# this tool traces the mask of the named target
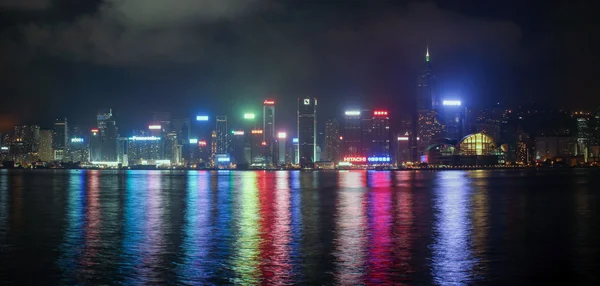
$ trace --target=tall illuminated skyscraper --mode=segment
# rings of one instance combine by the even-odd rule
[[[40,137],[39,150],[38,152],[40,160],[44,162],[49,162],[54,160],[54,156],[52,146],[52,137],[53,133],[52,130],[47,129],[43,129],[41,130],[40,131]]]
[[[418,80],[417,93],[417,110],[421,111],[426,110],[437,110],[439,105],[437,91],[438,93],[437,79],[433,74],[432,69],[428,47],[427,46],[426,52],[424,68],[423,73],[419,76]]]
[[[266,164],[273,164],[273,154],[275,138],[275,100],[265,100],[263,104],[263,140],[266,145]]]
[[[344,114],[343,141],[343,151],[341,155],[345,157],[349,157],[360,156],[362,153],[362,139],[361,116],[361,110],[347,110]]]
[[[298,133],[299,157],[299,162],[301,167],[306,167],[311,168],[315,166],[313,164],[316,159],[316,151],[317,143],[316,145],[317,119],[317,98],[306,97],[304,98],[298,98],[298,121],[297,119],[298,127],[297,131]]]
[[[228,139],[227,120],[227,116],[222,115],[216,117],[216,153],[220,154],[224,154],[228,152]]]
[[[54,153],[54,160],[62,161],[65,155],[68,148],[68,133],[67,118],[62,118],[64,119],[59,119],[55,120],[53,130],[53,136],[52,141]]]
[[[391,142],[390,123],[390,119],[387,111],[383,110],[376,110],[373,112],[371,134],[370,151],[369,156],[380,157],[386,157],[391,158]]]
[[[430,145],[432,139],[442,134],[442,126],[438,119],[438,113],[439,105],[437,80],[432,71],[429,51],[427,47],[423,73],[419,76],[417,84],[417,103],[416,114],[413,118],[413,124],[415,124],[411,138],[411,148],[418,154],[413,154],[413,157],[421,156],[428,145]],[[415,133],[421,140],[416,140]],[[412,158],[415,160],[419,160],[419,158]]]

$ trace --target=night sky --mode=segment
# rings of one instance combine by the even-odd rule
[[[70,121],[90,126],[94,125],[94,115],[99,108],[112,107],[118,124],[126,129],[144,126],[150,118],[152,111],[171,111],[174,115],[189,115],[199,112],[228,113],[260,107],[260,102],[267,97],[278,100],[278,109],[291,126],[297,96],[315,96],[321,100],[321,119],[352,106],[386,107],[396,113],[405,112],[414,104],[416,78],[422,67],[426,45],[429,45],[434,71],[440,80],[442,97],[461,97],[468,105],[483,105],[499,102],[510,105],[535,101],[556,107],[591,109],[600,104],[597,70],[600,33],[600,21],[594,20],[593,1],[489,1],[473,0],[451,1],[362,1],[188,0],[0,0],[0,132],[14,125],[35,123],[47,127],[55,117],[67,116]]]

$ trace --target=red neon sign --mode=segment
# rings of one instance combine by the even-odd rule
[[[95,133],[99,132],[99,129],[93,128],[95,129],[91,129],[91,132]]]
[[[265,100],[264,103],[264,105],[274,105],[275,103],[275,101],[273,100]]]
[[[377,116],[387,116],[388,114],[388,112],[386,111],[374,111],[374,115]]]
[[[264,141],[262,141],[261,144],[262,146],[266,146],[268,144]]]
[[[203,146],[201,147],[207,146],[207,142],[205,141],[200,141],[198,142],[199,146]]]
[[[344,161],[347,162],[366,162],[368,158],[364,157],[356,156],[358,157],[344,157]]]
[[[251,133],[254,134],[263,134],[263,130],[252,130]]]

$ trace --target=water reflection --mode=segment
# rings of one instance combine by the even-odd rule
[[[392,210],[392,203],[393,205],[390,172],[368,172],[368,184],[370,188],[368,199],[368,228],[369,234],[367,262],[366,281],[369,284],[389,284],[394,282],[392,265],[394,261],[392,249],[393,249],[392,230],[393,223]]]
[[[85,224],[85,173],[72,171],[69,177],[69,183],[67,191],[66,226],[64,233],[63,241],[60,247],[62,254],[57,263],[63,274],[63,283],[70,284],[80,283],[83,278],[80,273],[81,269],[79,265],[84,245],[84,235],[83,228]]]
[[[209,267],[210,265],[209,254],[211,230],[210,221],[210,207],[212,204],[209,194],[209,182],[210,177],[205,173],[190,173],[187,174],[187,186],[185,202],[186,203],[184,223],[183,229],[184,233],[184,239],[181,246],[184,252],[183,264],[180,267],[179,274],[182,283],[191,284],[206,284],[211,274]]]
[[[9,193],[7,179],[8,175],[6,170],[0,170],[0,251],[2,251],[4,246],[6,242],[8,230],[8,211],[9,207],[8,196],[8,191]]]
[[[241,178],[236,184],[235,205],[237,210],[236,225],[237,236],[233,246],[234,250],[232,267],[235,273],[232,282],[244,284],[257,284],[260,280],[259,271],[260,257],[259,248],[261,241],[259,234],[259,204],[257,184],[257,172],[243,172]]]
[[[363,280],[366,256],[365,251],[367,244],[367,236],[366,232],[367,221],[364,201],[366,190],[364,186],[365,178],[365,172],[359,171],[353,172],[340,172],[338,176],[338,182],[340,190],[336,207],[337,211],[336,217],[335,258],[335,283],[342,285],[352,285],[361,284]]]
[[[440,285],[469,283],[471,280],[471,272],[475,263],[470,244],[470,238],[471,222],[469,219],[469,212],[471,207],[469,199],[470,186],[469,181],[464,172],[456,171],[439,172],[435,198],[435,210],[436,214],[435,235],[434,245],[433,243],[432,275],[436,284]]]

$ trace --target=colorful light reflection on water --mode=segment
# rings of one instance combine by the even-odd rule
[[[0,170],[0,260],[12,262],[0,270],[0,277],[9,284],[30,284],[38,279],[54,284],[114,284],[137,285],[175,284],[201,285],[214,284],[254,284],[275,285],[308,284],[368,285],[373,284],[476,284],[488,281],[505,284],[507,277],[522,277],[526,283],[541,278],[523,269],[538,259],[524,255],[532,247],[536,253],[545,253],[537,243],[554,231],[554,223],[577,232],[561,234],[573,251],[560,251],[528,271],[551,268],[562,261],[573,261],[592,265],[595,260],[579,247],[597,246],[597,212],[591,207],[600,201],[600,195],[593,191],[592,177],[577,175],[575,192],[569,193],[550,193],[550,203],[572,202],[570,216],[544,224],[543,216],[536,213],[528,214],[527,208],[548,200],[526,200],[531,194],[506,177],[524,180],[520,173],[469,172],[463,171],[433,172],[400,172],[354,171],[340,172],[126,171],[58,171],[40,172]],[[578,282],[585,284],[597,277],[587,267],[569,270],[580,274]],[[543,179],[564,188],[552,175]]]

